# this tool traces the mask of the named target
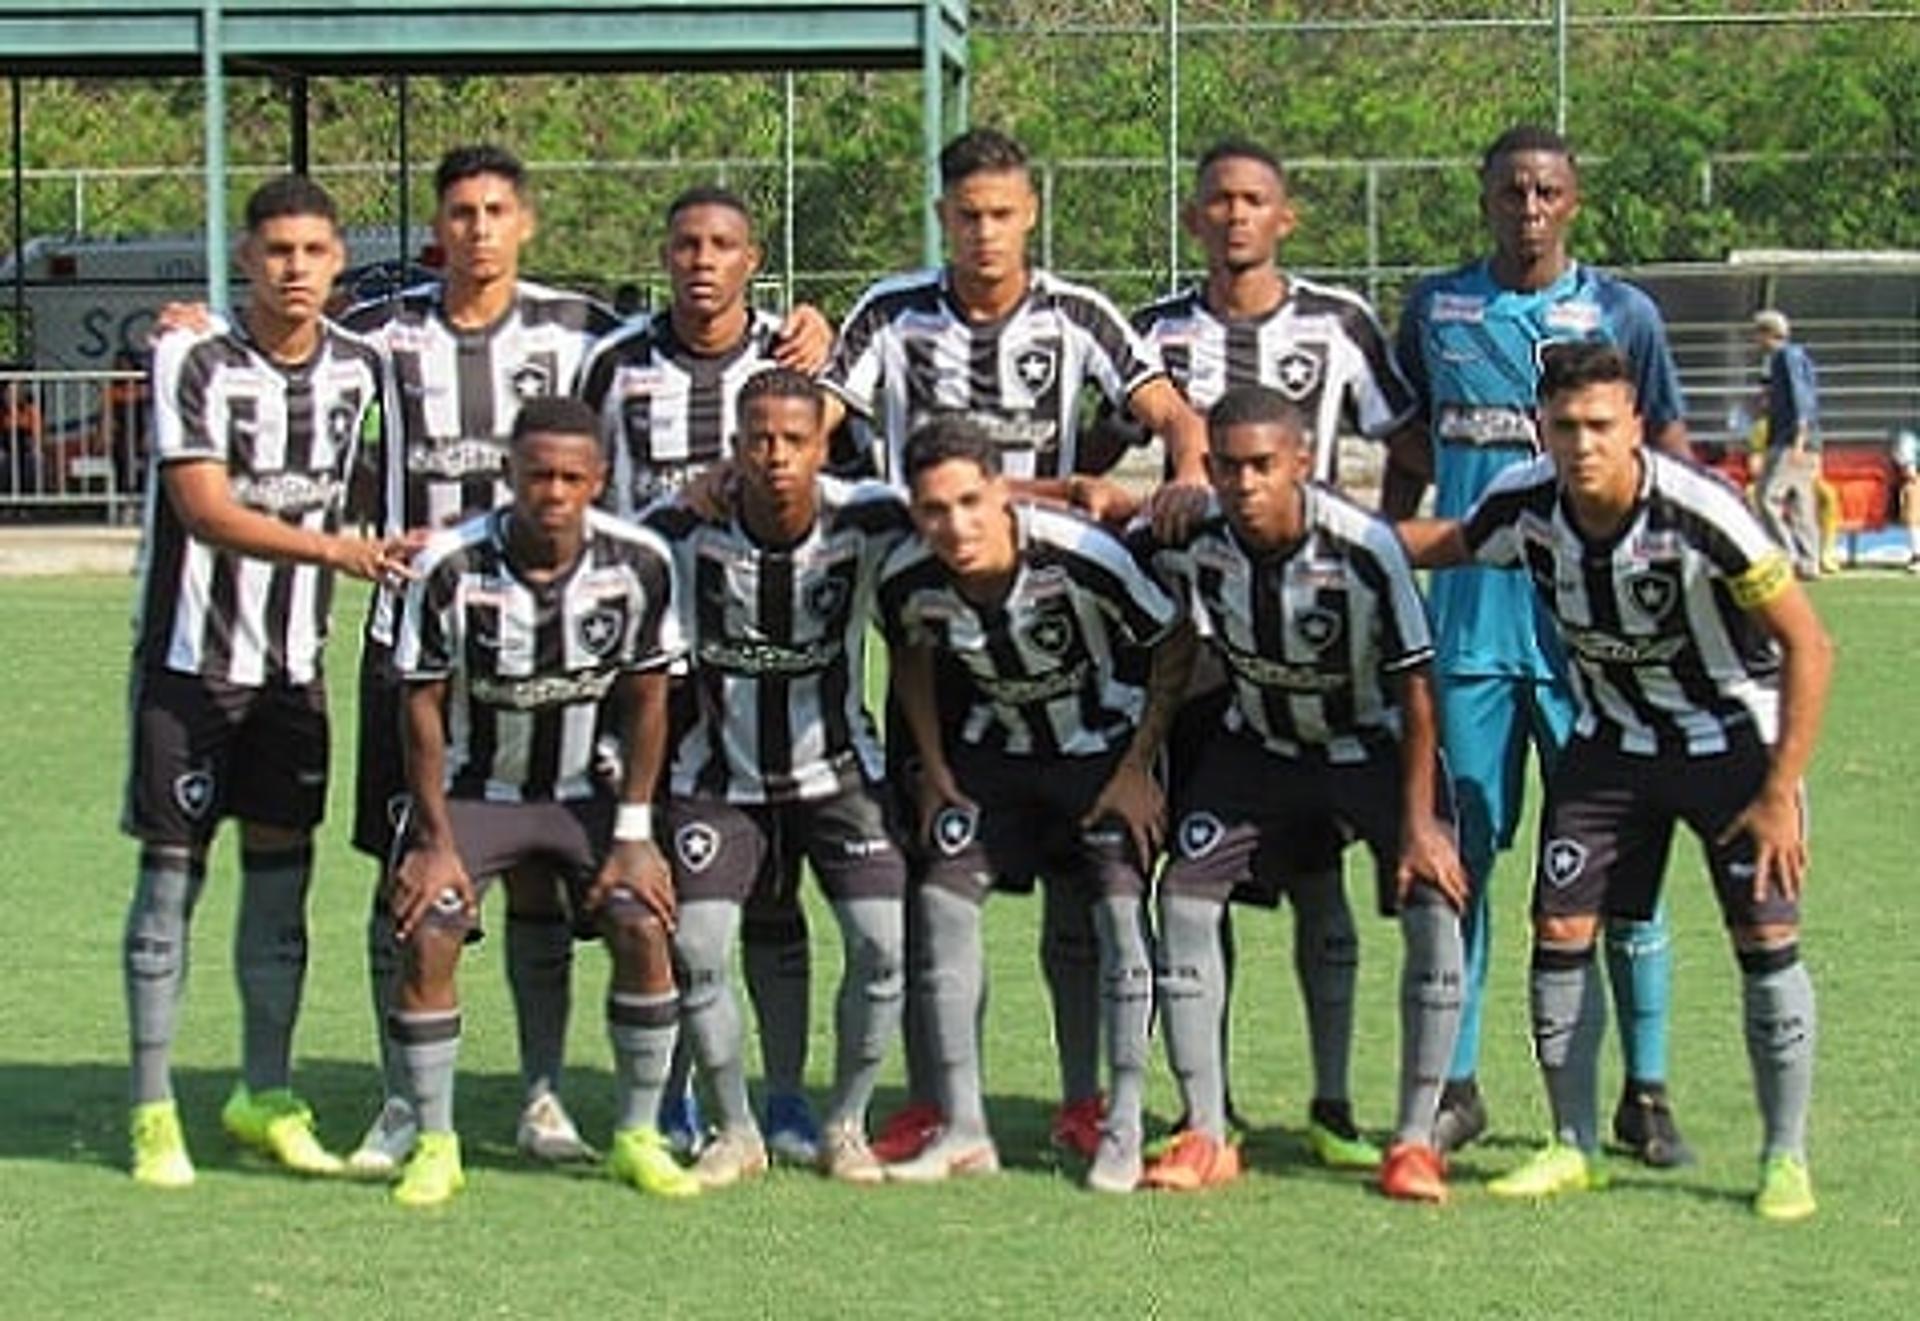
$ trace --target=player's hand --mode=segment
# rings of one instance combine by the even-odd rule
[[[1153,771],[1132,756],[1124,756],[1098,797],[1079,823],[1083,829],[1094,826],[1103,819],[1117,816],[1127,827],[1143,870],[1150,869],[1164,839],[1166,811],[1164,795]]]
[[[1094,476],[1075,476],[1070,483],[1070,503],[1098,522],[1114,525],[1124,525],[1139,512],[1141,501],[1130,491],[1110,479]]]
[[[421,534],[410,533],[391,538],[335,537],[327,561],[338,571],[363,580],[395,583],[413,578],[415,574],[412,565]]]
[[[1757,903],[1766,901],[1770,891],[1789,901],[1800,898],[1811,855],[1803,831],[1797,788],[1778,789],[1768,784],[1716,839],[1716,845],[1725,846],[1745,833],[1753,840],[1755,850],[1752,898]]]
[[[674,930],[677,918],[676,901],[669,867],[657,844],[651,840],[617,840],[584,900],[588,911],[596,914],[620,891],[652,912],[669,932]]]
[[[731,516],[738,480],[737,470],[731,461],[723,459],[712,464],[687,483],[680,493],[679,499],[698,517],[708,523],[725,523]]]
[[[1163,544],[1178,545],[1186,542],[1206,511],[1210,489],[1204,482],[1176,480],[1160,487],[1148,500],[1147,510],[1155,537]]]
[[[1421,812],[1405,823],[1400,856],[1395,874],[1396,895],[1401,903],[1405,902],[1414,884],[1422,880],[1433,885],[1447,900],[1456,912],[1462,912],[1469,897],[1470,882],[1451,833],[1433,814]]]
[[[937,845],[935,822],[942,811],[953,807],[977,815],[979,808],[959,787],[947,765],[936,767],[921,766],[918,771],[916,789],[919,811],[919,829],[921,840]]]
[[[782,323],[773,345],[774,360],[780,366],[815,376],[824,368],[831,354],[835,337],[832,325],[815,306],[803,303],[794,307]]]
[[[426,846],[408,849],[389,881],[388,905],[393,919],[397,940],[406,941],[426,916],[437,907],[449,912],[457,911],[471,918],[477,907],[473,887],[456,851],[446,846]]]
[[[203,334],[212,328],[213,320],[208,304],[200,302],[185,302],[171,301],[162,305],[155,315],[147,337],[150,345],[168,333],[177,330]]]

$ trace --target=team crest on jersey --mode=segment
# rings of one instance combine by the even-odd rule
[[[1035,345],[1022,350],[1015,359],[1015,368],[1022,385],[1029,392],[1036,395],[1045,392],[1053,383],[1057,374],[1057,352],[1049,347]]]
[[[1326,651],[1340,639],[1342,632],[1342,621],[1339,613],[1326,607],[1314,606],[1301,611],[1296,619],[1295,628],[1300,638],[1317,652]]]
[[[942,855],[951,858],[959,855],[973,843],[977,836],[978,810],[956,805],[949,805],[941,809],[933,819],[931,830],[933,840]]]
[[[693,821],[682,825],[674,835],[674,847],[680,862],[689,872],[700,873],[708,869],[718,856],[721,846],[721,835],[712,825],[700,821]]]
[[[1634,575],[1626,581],[1627,593],[1637,607],[1654,621],[1662,620],[1670,613],[1679,597],[1680,591],[1678,580],[1670,574],[1656,571],[1646,571]]]
[[[196,820],[204,818],[212,807],[216,783],[210,771],[194,770],[182,774],[173,781],[173,793],[176,803],[187,816]]]
[[[336,404],[328,411],[327,428],[330,443],[336,451],[346,449],[353,440],[354,426],[358,411],[358,398],[354,397]]]
[[[1309,398],[1320,386],[1323,374],[1321,356],[1309,347],[1300,346],[1291,349],[1279,357],[1275,364],[1274,381],[1281,393],[1296,403]]]
[[[805,594],[806,605],[815,616],[823,620],[835,620],[845,612],[849,594],[849,588],[846,579],[836,576],[825,576],[809,586]]]
[[[517,367],[510,375],[510,381],[514,394],[522,400],[545,396],[553,392],[553,378],[551,370],[541,362],[528,361]]]
[[[1186,814],[1179,823],[1176,834],[1176,843],[1181,857],[1189,861],[1202,859],[1214,852],[1226,836],[1225,824],[1215,815],[1205,810]]]
[[[1544,880],[1556,888],[1566,888],[1583,873],[1588,857],[1586,846],[1570,838],[1560,837],[1548,841],[1543,850],[1541,863]]]
[[[583,616],[577,625],[580,644],[591,654],[597,657],[605,656],[617,643],[621,630],[620,612],[610,607],[600,607]]]
[[[1039,616],[1028,625],[1025,631],[1026,641],[1036,650],[1048,656],[1059,657],[1068,650],[1072,639],[1072,626],[1065,613],[1049,612]]]

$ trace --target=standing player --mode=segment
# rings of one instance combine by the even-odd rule
[[[1239,1174],[1239,1150],[1228,1142],[1221,1029],[1227,983],[1219,933],[1227,896],[1265,871],[1300,904],[1303,890],[1340,888],[1339,853],[1350,835],[1365,839],[1375,860],[1380,911],[1399,918],[1408,952],[1402,978],[1402,1073],[1397,1137],[1380,1179],[1388,1195],[1444,1201],[1444,1166],[1431,1141],[1441,1085],[1459,1019],[1462,954],[1458,912],[1467,888],[1443,809],[1429,668],[1432,653],[1424,607],[1392,528],[1307,477],[1314,461],[1307,416],[1279,391],[1252,384],[1229,389],[1209,411],[1210,467],[1218,504],[1187,538],[1168,544],[1144,537],[1138,549],[1178,600],[1185,600],[1229,675],[1230,703],[1173,782],[1173,861],[1160,882],[1160,981],[1169,1055],[1186,1101],[1189,1125],[1145,1174],[1148,1185],[1187,1190],[1227,1181]]]
[[[325,1174],[341,1168],[314,1136],[312,1111],[290,1090],[291,1046],[307,966],[306,899],[312,868],[312,834],[325,805],[329,745],[321,662],[335,570],[371,580],[402,571],[405,546],[344,536],[338,531],[361,428],[384,388],[378,351],[326,322],[320,311],[344,260],[333,201],[316,183],[290,176],[264,184],[249,197],[239,262],[249,281],[249,302],[233,331],[167,334],[157,346],[153,372],[155,478],[147,494],[132,670],[132,754],[123,827],[141,841],[139,872],[125,931],[124,972],[131,1032],[133,1176],[151,1187],[185,1187],[194,1177],[171,1088],[169,1055],[186,974],[189,924],[204,881],[206,850],[222,817],[242,822],[242,889],[234,955],[243,1009],[243,1076],[221,1114],[228,1133],[300,1173]]]
[[[819,1163],[835,1179],[873,1184],[884,1176],[866,1140],[866,1111],[884,1053],[896,1034],[904,995],[902,909],[906,865],[888,833],[879,786],[883,763],[865,702],[866,642],[879,566],[910,530],[903,502],[882,483],[844,484],[820,475],[828,454],[823,391],[804,373],[771,368],[740,387],[734,448],[736,516],[717,524],[680,505],[658,506],[645,523],[674,547],[695,717],[678,735],[667,815],[679,914],[674,946],[682,967],[685,1020],[701,1069],[712,1080],[721,1128],[694,1166],[702,1185],[717,1188],[764,1172],[768,1153],[748,1105],[741,1019],[730,981],[730,957],[744,902],[762,874],[797,875],[801,857],[809,861],[833,904],[846,960],[836,1010],[837,1058]]]
[[[1832,648],[1786,558],[1734,491],[1688,464],[1645,449],[1635,390],[1636,367],[1614,346],[1582,344],[1547,349],[1540,386],[1547,457],[1501,474],[1463,519],[1404,526],[1417,562],[1438,567],[1471,562],[1514,567],[1524,574],[1566,641],[1578,711],[1572,739],[1550,772],[1537,858],[1531,991],[1533,1029],[1555,1128],[1548,1148],[1489,1187],[1497,1196],[1542,1197],[1602,1186],[1595,1082],[1604,1009],[1592,958],[1602,915],[1644,918],[1655,908],[1676,821],[1700,838],[1742,974],[1746,1040],[1765,1130],[1756,1212],[1770,1219],[1800,1219],[1815,1210],[1804,1150],[1815,1032],[1815,997],[1798,948],[1798,910],[1807,864],[1803,783],[1830,679]]]
[[[1413,513],[1428,471],[1436,479],[1436,514],[1458,518],[1505,468],[1528,462],[1539,452],[1536,385],[1543,346],[1568,339],[1619,343],[1632,367],[1649,440],[1683,454],[1686,444],[1678,379],[1657,308],[1644,291],[1573,261],[1566,237],[1579,208],[1578,172],[1566,141],[1544,128],[1517,127],[1498,137],[1483,157],[1481,206],[1495,245],[1491,255],[1420,283],[1404,309],[1398,344],[1400,364],[1421,402],[1429,443],[1400,446],[1390,460],[1382,506],[1394,517]],[[1464,923],[1467,952],[1466,1002],[1438,1131],[1443,1150],[1460,1147],[1484,1131],[1487,1116],[1475,1078],[1491,935],[1488,888],[1497,851],[1509,846],[1518,823],[1529,742],[1545,765],[1565,742],[1573,714],[1559,643],[1520,572],[1481,566],[1442,578],[1432,586],[1442,738],[1459,805],[1462,854],[1475,885]],[[1616,1138],[1652,1166],[1670,1166],[1690,1159],[1671,1112],[1666,1087],[1671,948],[1663,913],[1644,920],[1610,920],[1605,953],[1618,1011],[1627,1078],[1613,1122]]]
[[[996,437],[968,419],[935,420],[917,431],[903,456],[918,538],[897,550],[886,568],[880,596],[900,708],[921,760],[916,974],[931,1028],[944,1126],[913,1158],[889,1166],[889,1177],[925,1182],[999,1168],[981,1097],[978,1020],[983,1006],[982,905],[996,883],[1024,889],[1039,875],[1091,905],[1097,934],[1099,999],[1112,1091],[1086,1183],[1097,1191],[1128,1192],[1141,1175],[1141,1105],[1152,991],[1143,902],[1165,815],[1153,764],[1191,667],[1194,643],[1175,606],[1110,533],[1072,513],[1011,499]],[[964,675],[963,687],[940,693],[933,674],[936,657],[948,658]],[[1151,653],[1145,692],[1127,679],[1126,650]],[[958,695],[958,714],[939,708]]]
[[[444,1203],[465,1184],[452,1118],[455,1065],[462,1027],[454,974],[486,880],[532,859],[564,879],[576,913],[593,920],[614,962],[605,1014],[615,1062],[616,1114],[610,1171],[645,1192],[678,1197],[699,1191],[653,1125],[679,1018],[668,940],[675,909],[666,865],[652,839],[652,799],[666,751],[666,667],[675,646],[670,553],[652,535],[590,508],[606,478],[593,413],[577,400],[541,398],[519,408],[509,444],[512,501],[436,536],[423,552],[400,622],[393,663],[403,682],[410,807],[390,884],[382,893],[404,956],[386,1028],[421,1132],[393,1195],[403,1205]],[[596,732],[617,690],[625,728],[617,806],[592,766]]]

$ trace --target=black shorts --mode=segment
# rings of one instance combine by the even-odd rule
[[[1124,749],[1093,757],[1036,758],[1015,756],[961,744],[951,754],[951,767],[959,787],[977,806],[977,812],[950,806],[934,818],[931,840],[921,845],[921,884],[934,884],[980,903],[992,888],[1028,893],[1037,879],[1088,888],[1095,895],[1143,895],[1146,876],[1127,829],[1115,818],[1082,827],[1080,822],[1110,780]]]
[[[329,734],[324,683],[274,683],[253,687],[161,669],[137,669],[131,679],[132,749],[121,825],[126,832],[152,844],[202,846],[225,817],[291,830],[312,831],[324,816],[329,766]]]
[[[482,897],[494,878],[514,868],[536,863],[544,865],[564,888],[578,933],[584,937],[591,922],[582,921],[584,902],[610,849],[615,804],[610,797],[596,796],[586,800],[518,803],[459,798],[448,799],[447,807],[456,849],[477,897]],[[403,857],[413,844],[411,828],[396,857]]]
[[[1172,859],[1160,881],[1165,892],[1222,901],[1232,897],[1272,907],[1299,882],[1337,872],[1346,841],[1357,838],[1365,842],[1374,861],[1378,910],[1385,917],[1398,912],[1395,876],[1402,844],[1402,770],[1397,749],[1390,744],[1363,762],[1347,764],[1282,757],[1243,736],[1223,732],[1195,759],[1189,779],[1176,787],[1171,836]],[[1450,824],[1454,818],[1448,782],[1443,770],[1436,774],[1436,815]]]
[[[835,794],[814,800],[776,804],[735,804],[711,798],[674,797],[664,810],[663,842],[681,901],[722,900],[744,904],[750,896],[789,877],[797,878],[800,858],[809,861],[830,899],[897,898],[905,895],[905,862],[889,831],[879,788],[852,775]]]
[[[1596,914],[1648,920],[1656,909],[1676,822],[1683,822],[1700,839],[1725,922],[1731,927],[1798,922],[1798,903],[1771,890],[1764,901],[1753,900],[1754,845],[1744,834],[1721,846],[1713,841],[1759,792],[1771,768],[1771,754],[1755,733],[1742,731],[1724,754],[1702,757],[1628,755],[1592,739],[1570,742],[1549,778],[1541,820],[1533,906],[1536,916],[1583,916]]]
[[[402,696],[405,688],[393,666],[391,648],[369,636],[364,641],[358,680],[358,711],[355,780],[355,810],[351,841],[354,848],[385,863],[391,857],[396,834],[409,802],[402,737]]]

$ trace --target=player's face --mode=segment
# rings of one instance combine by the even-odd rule
[[[1188,229],[1206,250],[1210,268],[1237,272],[1272,262],[1276,247],[1292,233],[1297,218],[1280,177],[1262,161],[1244,157],[1227,157],[1212,164],[1200,181],[1199,193],[1187,212]]]
[[[334,280],[344,265],[344,251],[334,224],[323,216],[288,215],[269,218],[247,236],[240,249],[240,264],[250,284],[250,297],[255,304],[275,317],[292,322],[308,322],[320,317]]]
[[[605,466],[597,438],[587,435],[556,432],[536,432],[515,442],[510,462],[515,515],[550,538],[574,534],[584,525],[586,512],[602,492]]]
[[[748,404],[736,444],[737,459],[741,480],[749,490],[757,490],[778,505],[788,506],[807,497],[814,488],[815,480],[827,458],[828,448],[821,409],[814,398],[771,395],[753,398]]]
[[[978,171],[958,181],[943,193],[937,207],[946,238],[949,258],[956,272],[966,279],[993,283],[1024,271],[1027,239],[1037,220],[1037,198],[1025,170]]]
[[[1008,488],[1003,477],[989,475],[971,461],[954,459],[921,470],[912,481],[911,513],[918,532],[949,571],[960,577],[994,574],[1013,567],[1015,554]]]
[[[520,249],[534,234],[533,210],[506,177],[485,173],[454,181],[440,199],[434,222],[435,237],[445,254],[450,273],[479,285],[518,278]]]
[[[675,216],[662,252],[671,283],[675,308],[708,318],[739,306],[761,260],[761,251],[753,241],[747,218],[734,208],[713,203],[685,207]]]
[[[1206,468],[1220,504],[1231,525],[1243,538],[1256,545],[1275,545],[1291,538],[1299,505],[1298,489],[1307,476],[1308,452],[1297,430],[1279,423],[1257,422],[1230,425],[1210,435]]]
[[[1639,485],[1639,469],[1636,452],[1641,443],[1642,425],[1632,390],[1625,382],[1601,382],[1557,393],[1543,402],[1542,434],[1562,486],[1579,502],[1596,507],[1623,509],[1631,505]]]
[[[1515,151],[1496,159],[1483,178],[1482,210],[1498,252],[1527,264],[1563,250],[1567,232],[1579,208],[1577,177],[1566,156],[1549,151]]]

